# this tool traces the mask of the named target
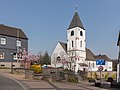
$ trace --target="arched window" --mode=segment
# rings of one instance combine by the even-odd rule
[[[82,41],[80,41],[80,47],[82,47]]]
[[[74,34],[74,31],[71,31],[71,36],[75,35]]]
[[[83,36],[83,32],[81,30],[80,32],[80,36]]]
[[[59,55],[57,58],[57,61],[61,61],[59,60],[61,59]]]
[[[95,68],[95,64],[93,62],[93,68]]]
[[[74,44],[72,40],[72,47],[74,46],[73,43]]]

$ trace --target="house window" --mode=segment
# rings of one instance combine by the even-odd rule
[[[17,40],[16,43],[18,47],[21,47],[21,41],[19,40]]]
[[[6,38],[2,38],[4,37],[0,38],[0,42],[2,45],[6,45]]]
[[[71,31],[71,36],[75,35],[74,34],[74,31]]]
[[[0,52],[0,59],[4,59],[4,52]]]
[[[80,47],[82,47],[82,41],[80,41]]]
[[[12,59],[17,59],[17,53],[12,52],[14,53],[12,54],[12,56],[13,54]]]
[[[81,30],[80,32],[80,36],[83,36],[83,32]]]
[[[72,43],[72,48],[74,45],[73,44],[73,40]]]

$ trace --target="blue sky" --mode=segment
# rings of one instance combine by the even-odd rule
[[[78,6],[78,13],[84,26],[86,30],[86,35],[87,47],[92,50],[94,54],[105,54],[109,56],[111,58],[117,58],[118,52],[118,47],[116,46],[118,35],[120,28],[120,0],[0,0],[0,23],[6,25],[15,27],[20,28],[25,32],[29,39],[29,51],[35,54],[36,54],[41,51],[46,51],[46,50],[51,54],[57,42],[60,41],[66,42],[66,31],[70,23],[75,11],[75,7],[77,3]]]

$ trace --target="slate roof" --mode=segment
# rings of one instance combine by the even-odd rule
[[[67,51],[67,43],[61,42],[59,40],[60,45],[62,46],[65,51],[66,53]]]
[[[97,55],[93,57],[97,60],[100,59],[101,59],[109,61],[113,61],[107,56],[105,55]]]
[[[117,46],[120,46],[120,32],[119,30],[118,42],[117,41]]]
[[[94,55],[92,51],[91,50],[86,48],[86,60],[88,61],[92,61],[96,60],[101,59],[109,61],[112,61],[112,59],[111,59],[106,55]]]
[[[90,49],[86,48],[86,60],[93,60],[94,61],[95,60],[94,56],[95,56]]]
[[[23,39],[27,39],[28,41],[28,38],[25,34],[21,29],[8,26],[1,24],[0,25],[0,35],[3,35],[12,37],[16,37],[17,39],[17,37]],[[19,37],[18,35],[19,32]]]
[[[81,21],[77,12],[75,12],[75,13],[70,24],[68,29],[75,28],[75,27],[79,27],[85,30]]]

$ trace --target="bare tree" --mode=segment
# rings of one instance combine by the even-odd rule
[[[67,67],[67,61],[68,63],[67,58],[67,54],[63,52],[60,53],[60,60],[59,61],[62,65],[64,69],[65,64]]]
[[[68,63],[67,61],[68,65],[69,70],[74,70],[75,72],[76,60],[75,62],[76,54],[74,50],[69,51],[67,53],[67,57],[68,55],[67,59]]]
[[[56,69],[57,61],[57,55],[58,54],[54,53],[51,59],[51,65],[52,63],[55,67]]]
[[[43,53],[44,52],[40,51],[37,56],[39,57],[38,62],[40,64],[42,64],[43,58]]]

